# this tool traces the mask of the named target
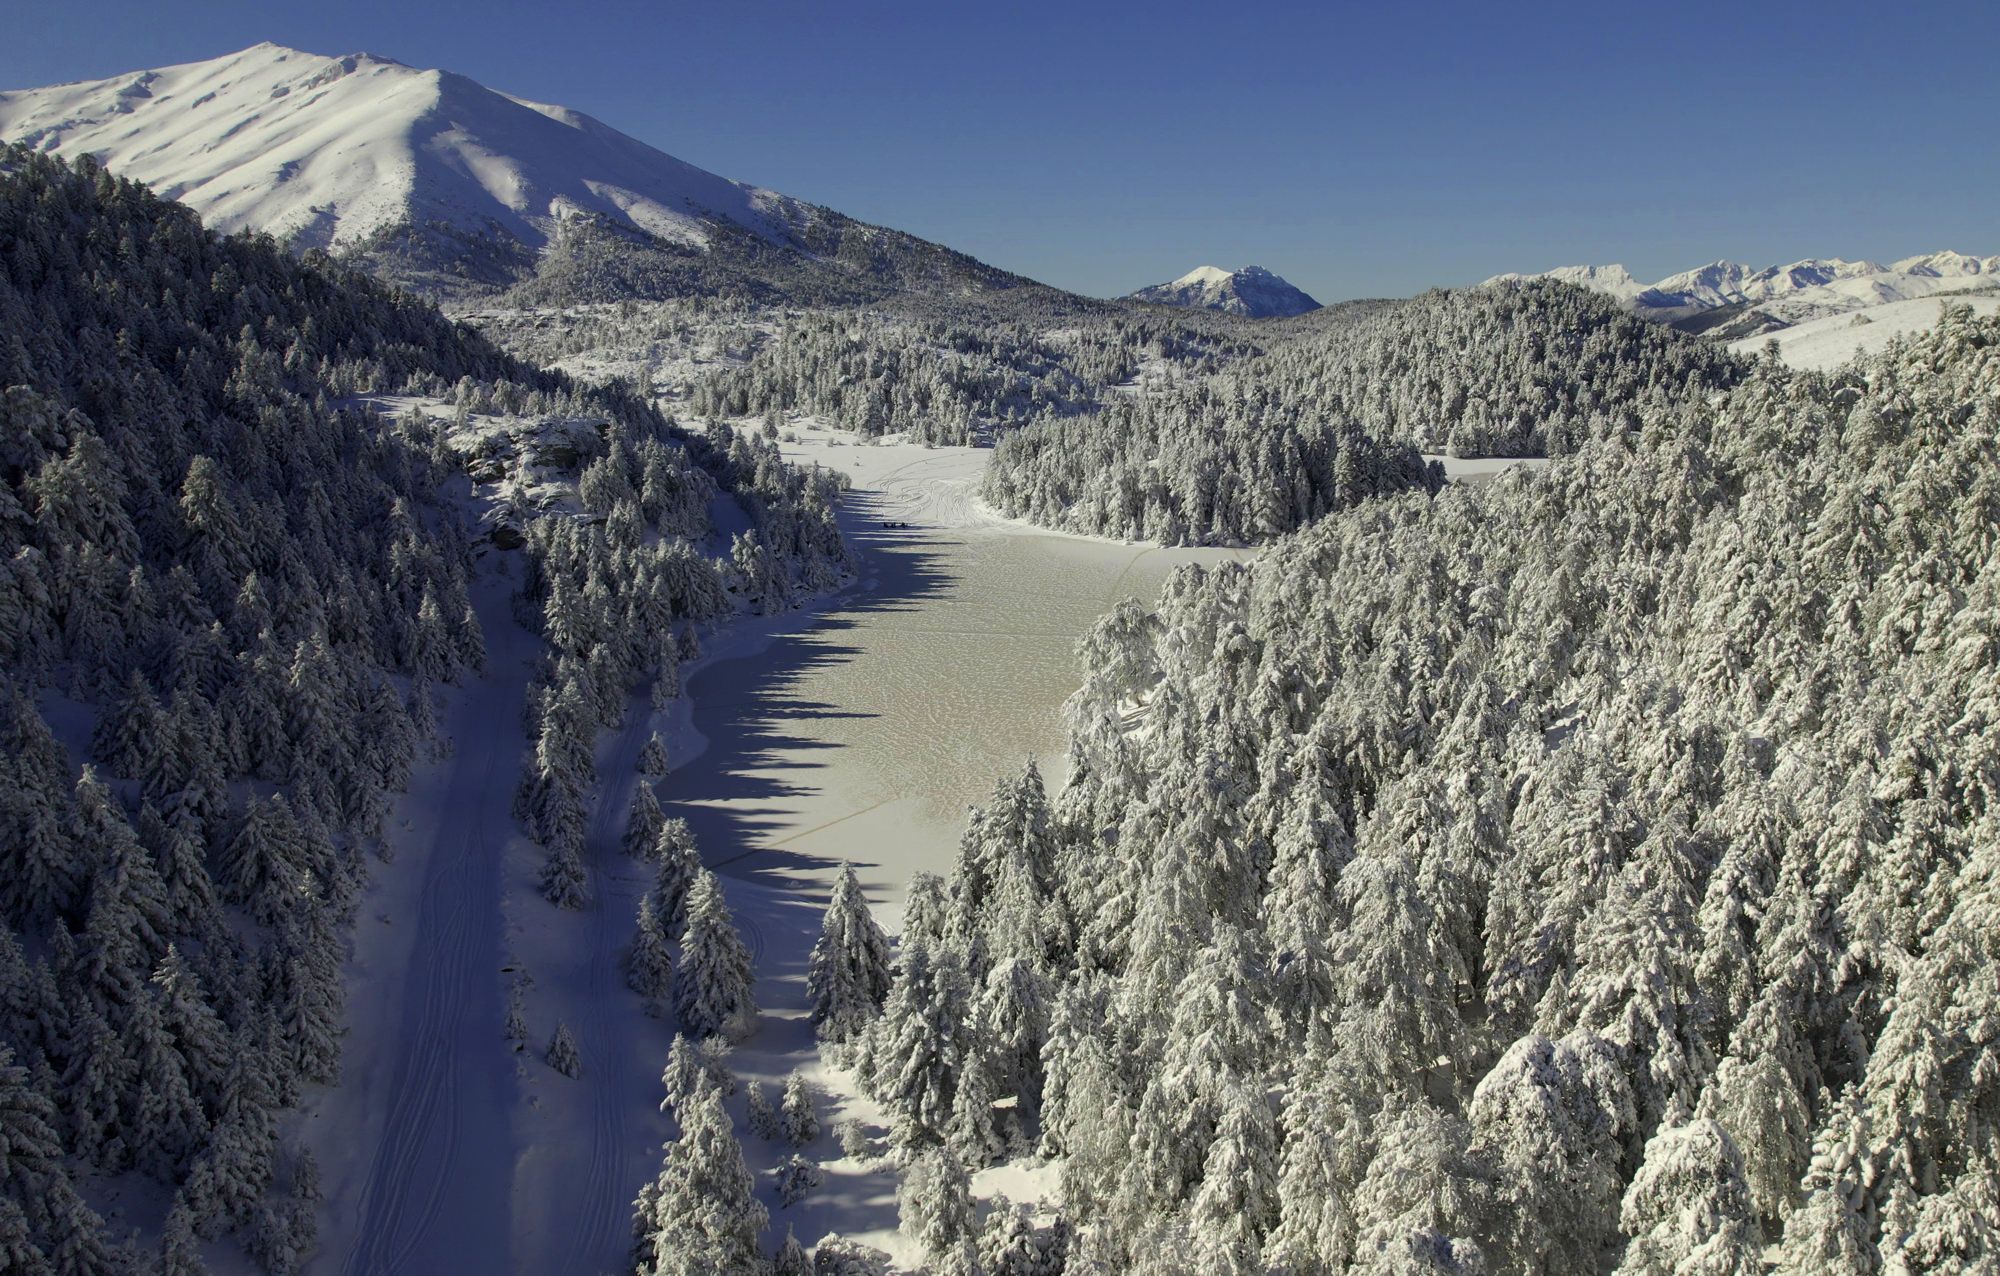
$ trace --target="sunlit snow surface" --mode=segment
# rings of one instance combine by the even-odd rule
[[[709,239],[704,217],[718,215],[776,242],[787,238],[782,221],[793,200],[697,169],[567,108],[513,98],[446,71],[416,68],[364,53],[334,59],[266,43],[224,57],[71,84],[0,92],[0,137],[71,157],[89,153],[113,169],[195,209],[209,227],[227,232],[256,228],[304,245],[340,249],[361,246],[384,229],[442,223],[480,234],[497,228],[529,245],[542,246],[564,216],[590,212],[670,240],[700,245]]]
[[[1824,371],[1836,368],[1858,355],[1877,353],[1898,337],[1906,338],[1935,326],[1945,305],[1968,305],[1981,315],[2000,313],[2000,296],[1980,295],[1973,296],[1921,298],[1884,304],[1856,314],[1835,314],[1770,333],[1761,334],[1730,343],[1731,351],[1753,358],[1770,342],[1776,340],[1782,362],[1796,369]]]
[[[674,768],[659,790],[666,811],[689,819],[709,859],[731,877],[730,899],[752,935],[766,1025],[736,1055],[739,1073],[777,1085],[792,1067],[816,1064],[804,1011],[804,965],[832,876],[842,861],[853,861],[881,921],[898,926],[904,888],[916,871],[950,872],[968,805],[986,800],[996,779],[1036,759],[1052,792],[1062,779],[1062,703],[1081,681],[1072,650],[1090,623],[1124,597],[1152,600],[1176,565],[1250,558],[1242,550],[1170,549],[1064,535],[992,516],[975,500],[987,450],[859,443],[852,435],[806,429],[784,447],[789,460],[834,465],[854,477],[845,521],[863,562],[862,580],[817,613],[744,628],[765,635],[742,642],[746,655],[720,649],[689,681],[691,720],[676,742]],[[909,1262],[918,1256],[895,1232],[894,1175],[882,1167],[843,1159],[828,1161],[826,1186],[787,1210],[767,1191],[776,1241],[789,1223],[808,1246],[831,1230],[866,1240]],[[1048,1177],[1025,1166],[1000,1166],[977,1177],[976,1189],[1032,1199]],[[873,1121],[875,1109],[855,1094],[849,1078],[811,1071],[839,1106],[821,1113],[826,1126],[851,1114]],[[746,1151],[761,1175],[781,1150],[746,1137]],[[825,1135],[815,1155],[839,1155]]]
[[[1093,621],[1124,597],[1151,599],[1176,563],[1247,557],[1242,551],[1164,549],[1065,536],[985,516],[972,497],[985,451],[901,446],[827,446],[823,435],[786,450],[796,458],[837,464],[857,476],[848,528],[864,559],[864,582],[802,628],[774,638],[752,657],[715,663],[690,681],[694,726],[710,747],[665,781],[661,796],[696,808],[687,814],[706,844],[739,847],[738,872],[778,871],[851,859],[862,867],[872,899],[894,902],[915,870],[949,871],[967,805],[986,799],[996,779],[1035,758],[1052,787],[1060,781],[1061,705],[1079,681],[1073,646]]]

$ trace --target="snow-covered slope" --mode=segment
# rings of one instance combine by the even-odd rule
[[[1643,317],[1665,323],[1688,323],[1703,328],[1727,320],[1727,335],[1776,329],[1899,302],[1963,291],[1980,291],[2000,286],[2000,256],[1983,258],[1952,252],[1938,252],[1907,258],[1890,264],[1819,257],[1761,269],[1723,260],[1643,285],[1622,266],[1569,266],[1531,276],[1504,274],[1485,281],[1489,284],[1534,277],[1556,278],[1611,295]]]
[[[73,157],[89,152],[111,169],[192,207],[217,230],[263,230],[299,248],[323,247],[344,255],[366,255],[393,238],[426,235],[438,254],[490,257],[481,273],[509,283],[582,219],[681,254],[722,250],[738,258],[775,247],[813,258],[844,258],[850,275],[876,267],[885,247],[958,257],[898,233],[860,225],[806,202],[703,171],[570,109],[514,98],[447,71],[416,68],[370,53],[328,58],[267,43],[216,59],[65,85],[0,93],[0,138]],[[859,254],[842,242],[848,231],[873,242]],[[1008,278],[963,258],[968,274]]]
[[[1280,277],[1259,266],[1246,266],[1232,273],[1213,266],[1202,266],[1168,283],[1149,286],[1128,295],[1131,300],[1186,307],[1212,309],[1257,318],[1297,315],[1320,308],[1320,303]]]
[[[1858,355],[1877,353],[1897,337],[1906,337],[1934,326],[1947,304],[1965,304],[1981,315],[2000,314],[2000,295],[1973,295],[1961,297],[1940,296],[1892,302],[1850,314],[1833,314],[1772,333],[1764,333],[1730,342],[1730,350],[1754,358],[1768,342],[1777,342],[1780,358],[1791,367],[1806,370],[1827,370],[1840,366]]]
[[[267,43],[218,59],[57,87],[0,94],[0,134],[70,156],[90,152],[112,168],[196,209],[210,225],[225,232],[252,228],[315,245],[346,249],[402,222],[440,220],[473,230],[496,225],[531,243],[545,242],[554,221],[581,212],[596,212],[665,239],[706,245],[709,219],[722,216],[776,243],[784,241],[783,196],[707,173],[626,137],[583,114],[508,97],[448,71],[422,70],[370,54],[325,58]]]

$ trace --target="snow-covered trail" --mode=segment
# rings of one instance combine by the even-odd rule
[[[499,1033],[504,1014],[500,909],[502,852],[511,831],[506,802],[521,746],[522,684],[533,641],[508,615],[508,582],[488,574],[478,584],[475,600],[491,651],[486,673],[451,694],[442,725],[457,747],[448,762],[423,769],[395,811],[397,862],[379,869],[359,914],[348,984],[349,1024],[341,1085],[318,1096],[302,1118],[323,1170],[328,1206],[323,1243],[308,1270],[373,1276],[380,1272],[509,1271],[508,1231],[501,1225],[512,1180],[512,1062]]]
[[[569,936],[582,950],[563,986],[562,1007],[585,1063],[584,1074],[566,1087],[580,1089],[585,1111],[580,1127],[585,1137],[570,1141],[567,1166],[544,1163],[517,1184],[517,1198],[533,1197],[552,1225],[539,1231],[540,1255],[535,1271],[590,1273],[620,1271],[630,1244],[631,1202],[642,1177],[649,1173],[646,1142],[630,1136],[657,1104],[657,1071],[638,1067],[634,1048],[660,1029],[645,1022],[623,976],[621,957],[632,930],[637,898],[648,885],[642,868],[622,853],[623,822],[638,782],[637,757],[650,731],[651,715],[642,699],[630,705],[621,727],[599,742],[597,801],[588,827],[585,859],[590,896],[583,910],[560,918]],[[556,976],[563,954],[545,951],[537,965]]]

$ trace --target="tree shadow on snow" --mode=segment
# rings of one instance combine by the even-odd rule
[[[863,582],[840,594],[808,623],[772,637],[765,648],[749,655],[717,660],[691,676],[687,688],[693,725],[707,743],[704,751],[662,779],[657,790],[666,813],[688,820],[707,863],[732,877],[797,895],[799,906],[813,909],[813,916],[769,939],[788,944],[794,931],[806,938],[796,959],[800,969],[827,892],[819,883],[802,892],[801,880],[833,866],[826,858],[769,844],[783,824],[773,808],[777,800],[813,793],[819,786],[813,774],[829,764],[800,758],[841,746],[816,737],[809,724],[837,719],[875,716],[803,697],[798,691],[817,670],[856,658],[861,648],[838,638],[870,615],[921,608],[952,583],[935,533],[882,527],[887,515],[875,493],[856,493],[841,512],[842,527],[857,552]],[[792,954],[772,952],[760,966],[781,978],[794,963]]]

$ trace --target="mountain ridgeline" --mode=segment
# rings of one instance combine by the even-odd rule
[[[325,57],[266,43],[221,58],[79,83],[0,93],[0,138],[69,157],[90,154],[115,171],[186,203],[217,230],[263,230],[298,251],[318,247],[391,281],[452,298],[519,290],[525,304],[548,305],[665,296],[713,296],[820,303],[867,301],[902,291],[973,292],[1010,289],[1026,281],[914,236],[858,222],[820,206],[707,173],[570,109],[514,98],[447,71],[419,69],[372,54]]]
[[[1525,277],[1552,278],[1584,286],[1611,296],[1640,317],[1719,340],[1738,340],[1837,314],[1857,313],[1895,302],[1963,294],[2000,292],[2000,257],[1980,257],[1947,251],[1911,256],[1889,264],[1833,258],[1812,258],[1757,269],[1738,262],[1718,261],[1647,284],[1638,281],[1622,265],[1561,267],[1538,276],[1511,274],[1494,277],[1489,283],[1516,281]]]

